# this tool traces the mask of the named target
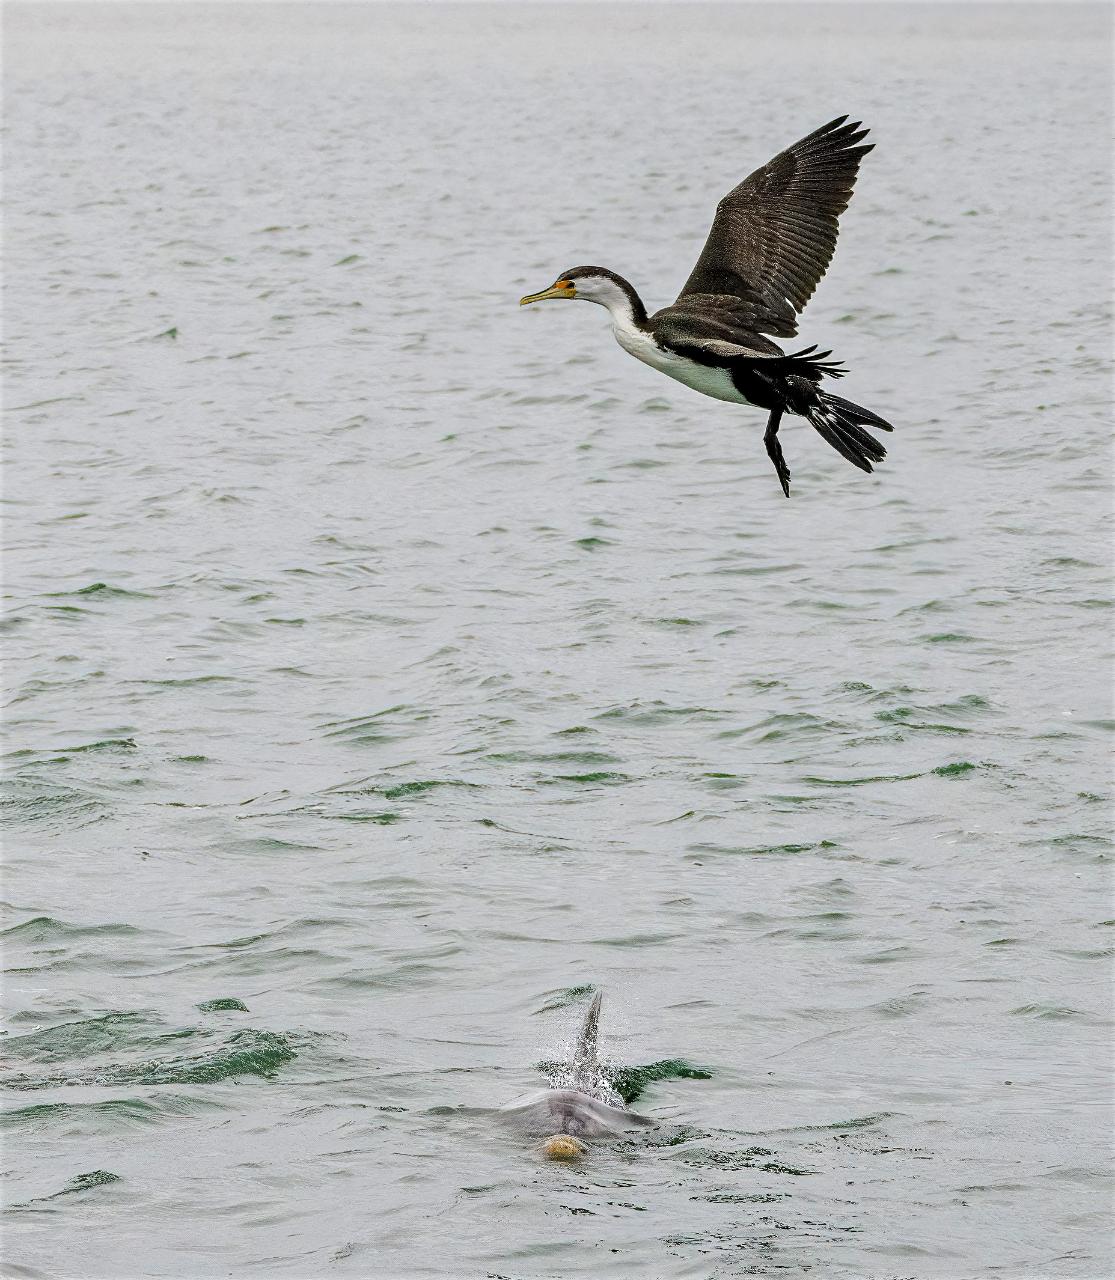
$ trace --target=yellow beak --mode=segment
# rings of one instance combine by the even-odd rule
[[[562,298],[567,299],[575,298],[577,292],[571,280],[559,280],[547,289],[535,294],[525,296],[520,299],[520,306],[528,305],[542,300]]]

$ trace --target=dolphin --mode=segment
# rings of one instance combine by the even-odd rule
[[[654,1120],[626,1110],[606,1079],[598,1057],[598,1032],[602,993],[598,992],[590,1005],[577,1040],[569,1070],[569,1087],[544,1089],[516,1100],[500,1109],[500,1113],[528,1134],[542,1138],[541,1153],[546,1159],[577,1160],[589,1150],[583,1139],[617,1136],[627,1131],[656,1124]]]

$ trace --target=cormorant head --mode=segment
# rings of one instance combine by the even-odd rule
[[[550,287],[538,293],[523,297],[520,301],[521,306],[544,300],[559,299],[587,300],[604,306],[613,312],[631,310],[639,311],[643,308],[632,287],[618,275],[604,268],[595,266],[580,266],[561,273]]]
[[[576,1138],[565,1134],[558,1134],[545,1139],[542,1146],[542,1153],[544,1158],[553,1160],[566,1161],[578,1160],[587,1154],[588,1148]]]

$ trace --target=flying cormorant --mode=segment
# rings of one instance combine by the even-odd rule
[[[784,412],[804,417],[833,448],[866,473],[886,456],[885,448],[863,428],[891,431],[893,426],[874,413],[821,389],[822,377],[841,377],[846,371],[813,346],[788,354],[764,334],[788,339],[797,333],[797,319],[831,261],[838,232],[838,216],[848,205],[861,160],[874,144],[858,145],[869,131],[841,116],[804,137],[750,175],[720,201],[704,250],[675,303],[649,316],[635,289],[624,278],[600,266],[581,266],[562,272],[551,287],[521,299],[521,305],[557,298],[592,301],[609,309],[617,342],[633,356],[698,391],[723,401],[752,404],[770,411],[764,441],[787,498],[790,478],[777,433]]]

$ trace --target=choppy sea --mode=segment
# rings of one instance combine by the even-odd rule
[[[378,5],[6,4],[6,665],[3,1073],[5,1277],[717,1278],[1102,1280],[1115,1272],[1109,1233],[1113,918],[1111,866],[1111,10],[1102,5]],[[596,308],[515,305],[578,261],[609,265],[661,307],[685,280],[721,194],[783,146],[845,111],[871,125],[873,142],[829,273],[803,317],[802,340],[830,347],[853,371],[838,390],[895,422],[887,463],[864,477],[796,419],[782,429],[795,491],[786,502],[761,445],[763,414],[704,399],[626,357]],[[606,991],[602,1042],[617,1089],[659,1126],[560,1167],[493,1122],[492,1111],[544,1080],[596,988]]]

